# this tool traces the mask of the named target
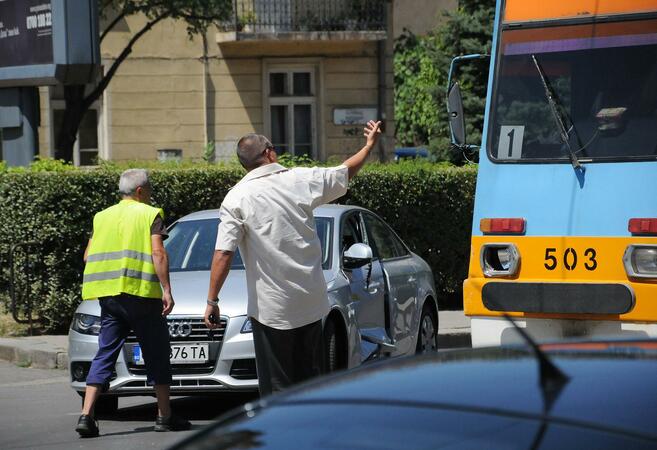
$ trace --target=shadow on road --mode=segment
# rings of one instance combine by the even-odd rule
[[[198,421],[211,420],[238,406],[258,398],[257,393],[225,393],[227,394],[173,398],[171,403],[174,413],[191,421]],[[157,413],[157,405],[154,398],[150,403],[120,408],[115,414],[97,414],[97,418],[103,420],[111,420],[120,422],[143,421],[154,421]],[[115,434],[129,434],[141,432],[152,431],[152,427],[144,427],[128,432]]]

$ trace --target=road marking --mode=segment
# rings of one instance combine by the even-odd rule
[[[0,388],[19,387],[35,386],[51,384],[55,384],[64,382],[68,382],[68,377],[55,377],[57,378],[40,379],[22,382],[16,382],[10,383],[0,384]]]

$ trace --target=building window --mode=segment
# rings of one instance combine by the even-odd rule
[[[80,123],[73,150],[73,165],[78,166],[84,166],[97,165],[100,157],[107,159],[108,155],[103,150],[103,111],[102,106],[103,96],[92,104],[84,114]],[[59,137],[65,113],[64,88],[58,85],[49,87],[50,131],[50,156],[55,156],[55,150],[59,148]],[[85,88],[85,96],[94,86],[89,84]]]
[[[306,155],[313,158],[317,158],[316,139],[316,103],[315,72],[313,68],[273,68],[268,71],[266,81],[268,102],[266,114],[269,120],[269,134],[278,154],[287,153],[297,156]]]

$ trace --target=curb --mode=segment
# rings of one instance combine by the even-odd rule
[[[472,347],[471,333],[470,335],[469,329],[467,332],[453,332],[439,333],[438,338],[438,349],[451,349],[468,348]]]
[[[12,345],[12,343],[0,342],[0,359],[10,362],[22,367],[28,367],[42,369],[68,369],[68,355],[66,351],[54,351],[26,348],[20,344]]]

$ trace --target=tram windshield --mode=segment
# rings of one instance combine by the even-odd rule
[[[570,162],[569,151],[546,95],[546,84],[553,96],[567,130],[570,147],[579,161],[657,160],[657,20],[636,20],[632,21],[522,29],[507,29],[502,32],[494,88],[488,144],[488,153],[493,160],[500,162]],[[542,70],[546,83],[541,78],[536,61]]]

